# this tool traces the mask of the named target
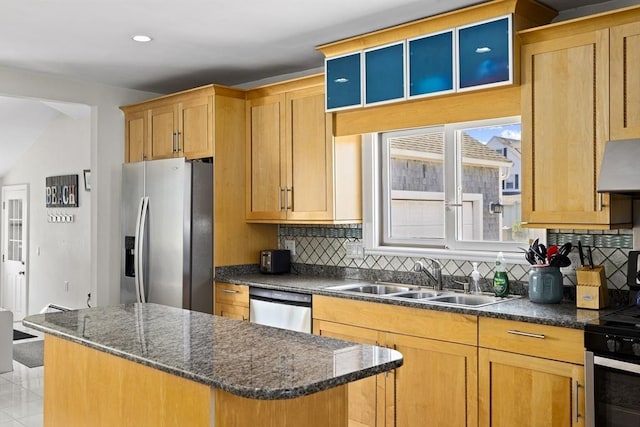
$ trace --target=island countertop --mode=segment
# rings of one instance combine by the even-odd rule
[[[28,327],[175,375],[195,381],[239,396],[254,399],[286,399],[304,396],[393,369],[402,365],[402,355],[397,351],[382,347],[356,344],[339,340],[268,327],[187,310],[147,303],[91,308],[65,312],[47,313],[29,316],[22,321]]]

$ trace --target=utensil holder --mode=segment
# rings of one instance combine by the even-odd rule
[[[606,279],[605,270],[603,265],[596,265],[593,269],[589,267],[580,267],[576,269],[577,282],[576,305],[578,308],[599,309],[605,308],[609,303],[608,288]]]

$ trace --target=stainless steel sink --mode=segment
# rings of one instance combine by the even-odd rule
[[[432,298],[443,294],[443,292],[432,290],[417,290],[413,291],[405,292],[390,294],[386,296],[393,297],[411,299],[421,299]]]
[[[350,284],[352,285],[342,285],[325,288],[331,290],[338,290],[348,292],[352,292],[364,294],[379,295],[385,295],[410,291],[412,289],[410,286],[406,286],[386,284],[378,284],[356,285]]]
[[[509,297],[503,298],[490,295],[478,295],[460,294],[452,295],[447,295],[437,296],[424,301],[431,303],[438,303],[450,305],[476,307],[503,302],[518,297]]]

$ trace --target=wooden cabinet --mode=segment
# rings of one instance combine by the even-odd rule
[[[149,150],[146,146],[148,141],[147,118],[146,111],[135,111],[125,115],[125,161],[130,162],[135,162],[145,160],[145,153]]]
[[[350,427],[385,426],[386,386],[389,373],[366,378],[348,384],[348,414]],[[377,330],[314,319],[313,326],[314,334],[329,337],[370,345],[381,345],[385,338],[383,333]]]
[[[214,314],[220,316],[241,320],[249,321],[249,287],[245,285],[238,285],[215,281],[214,304]]]
[[[357,342],[391,347],[401,352],[404,358],[403,366],[393,372],[362,380],[349,386],[349,426],[422,426],[427,419],[430,425],[463,426],[477,426],[477,374],[476,319],[472,316],[357,301],[314,296],[314,333]]]
[[[479,423],[480,427],[543,426],[584,426],[584,398],[583,337],[582,331],[556,327],[512,321],[486,318],[479,318]]]
[[[610,56],[611,96],[610,115],[611,119],[610,130],[612,140],[636,138],[640,137],[640,75],[635,67],[640,63],[640,21],[612,27],[610,31]]]
[[[129,162],[177,157],[185,157],[189,159],[212,157],[214,153],[214,105],[220,96],[227,96],[226,92],[233,90],[213,85],[209,85],[129,106],[121,107],[125,114],[125,161]],[[234,93],[232,97],[237,97],[238,93]]]
[[[246,219],[250,222],[338,223],[343,222],[360,222],[362,218],[361,205],[361,149],[359,136],[336,139],[332,137],[332,116],[324,112],[324,92],[322,75],[252,90],[247,93],[247,108]]]
[[[640,19],[640,8],[630,9],[618,13],[606,14],[540,29],[521,32],[522,50],[522,162],[523,171],[522,218],[531,227],[552,228],[599,229],[630,227],[632,222],[632,200],[625,196],[596,193],[596,188],[606,141],[640,136],[640,81],[632,67],[640,58],[640,24],[625,24],[610,28],[612,23]]]

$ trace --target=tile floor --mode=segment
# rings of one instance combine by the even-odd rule
[[[0,374],[0,427],[42,427],[43,423],[44,367],[29,368],[13,360],[13,371]],[[21,323],[14,323],[14,328],[38,336],[34,338],[18,341],[27,342],[42,339],[42,334],[24,327]]]

